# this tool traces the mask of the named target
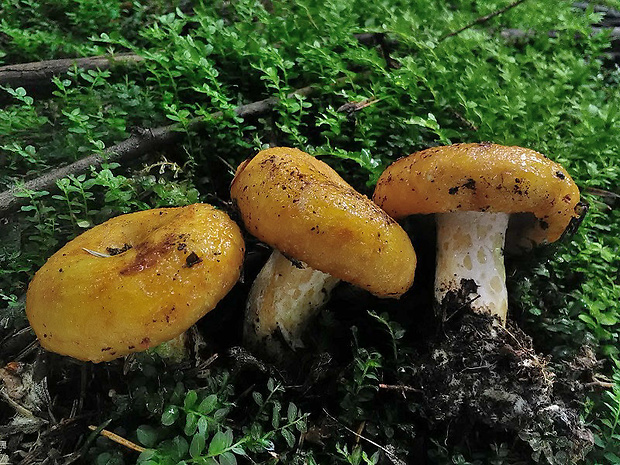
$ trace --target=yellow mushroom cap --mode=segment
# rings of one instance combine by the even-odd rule
[[[325,163],[299,150],[291,148],[272,148],[260,152],[252,159],[243,163],[238,169],[231,187],[231,197],[235,200],[246,227],[250,233],[289,257],[304,262],[314,269],[321,271],[365,289],[380,297],[399,297],[411,286],[415,272],[416,258],[410,239],[402,228],[371,200],[356,191]]]
[[[534,150],[513,146],[509,147],[490,143],[470,143],[430,148],[399,159],[388,167],[380,177],[372,199],[395,219],[414,214],[446,213],[459,210],[468,211],[518,213],[531,213],[539,220],[525,233],[527,238],[535,243],[553,242],[560,238],[573,219],[579,216],[576,210],[580,199],[579,190],[570,176],[563,167]]]
[[[31,282],[27,293],[26,312],[31,325],[44,348],[57,353],[95,362],[106,361],[155,346],[178,336],[209,311],[223,298],[238,280],[244,256],[244,242],[238,226],[224,213],[207,204],[196,204],[185,207],[155,209],[118,216],[81,234],[58,251],[40,268]]]

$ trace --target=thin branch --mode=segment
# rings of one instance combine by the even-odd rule
[[[0,216],[13,212],[30,201],[27,197],[17,197],[15,195],[28,190],[37,191],[50,190],[56,188],[56,181],[71,174],[75,175],[86,172],[92,167],[99,168],[103,163],[116,162],[138,157],[151,151],[155,151],[179,138],[181,134],[176,125],[170,125],[142,132],[106,149],[103,154],[92,154],[68,165],[49,171],[38,177],[22,184],[17,184],[12,188],[0,193]]]
[[[357,102],[348,102],[340,106],[337,110],[337,112],[345,112],[349,114],[352,114],[365,108],[380,102],[383,98],[377,98],[373,96],[373,97],[365,99],[361,101]]]
[[[91,167],[98,168],[104,163],[117,162],[133,159],[158,150],[179,140],[184,135],[179,124],[172,124],[152,129],[142,129],[128,139],[108,148],[101,154],[92,154],[66,166],[49,171],[38,177],[22,184],[20,183],[9,189],[0,193],[0,215],[6,215],[15,211],[29,202],[29,198],[15,196],[21,192],[52,190],[56,188],[56,181],[70,175],[76,175],[87,172]],[[236,115],[242,118],[246,118],[261,115],[269,112],[275,107],[280,99],[272,97],[263,100],[240,106],[235,109]],[[290,93],[289,98],[295,95],[310,96],[317,88],[313,86],[307,86]],[[189,124],[189,130],[194,130],[204,123],[204,118],[194,118]],[[219,111],[210,115],[210,119],[217,119],[223,117],[223,112]]]
[[[610,27],[605,27],[596,26],[592,27],[592,33],[593,35],[598,34],[605,32],[606,32],[610,35],[609,36],[612,41],[616,41],[620,39],[620,26]]]
[[[393,463],[405,463],[397,456],[393,452],[389,450],[385,447],[353,430],[342,423],[338,419],[332,415],[323,407],[323,412],[333,421],[347,431],[355,436],[357,440],[361,439],[369,443],[384,452]]]
[[[501,30],[500,35],[503,39],[510,40],[528,39],[535,36],[538,32],[534,30],[527,30],[510,28]],[[603,27],[593,26],[591,29],[591,35],[599,34],[606,31],[612,41],[616,41],[620,39],[620,27]],[[558,37],[558,31],[549,31],[544,33],[550,38],[554,38]],[[579,35],[575,36],[579,38]]]
[[[114,66],[135,64],[143,60],[141,56],[134,54],[127,53],[125,54],[107,55],[81,58],[73,58],[52,60],[0,66],[0,85],[4,86],[19,87],[23,87],[30,93],[35,92],[40,95],[52,87],[51,82],[51,77],[65,74],[75,66],[80,69],[86,70],[99,69],[108,69]]]
[[[598,380],[594,380],[596,381],[590,382],[585,384],[585,386],[594,388],[595,387],[599,387],[605,389],[611,389],[616,385],[612,382],[606,382]]]
[[[128,448],[141,453],[146,450],[146,449],[120,436],[105,429],[103,429],[98,433],[103,436],[115,442]],[[89,429],[92,431],[96,431],[98,428],[92,425],[89,425]]]
[[[601,197],[609,199],[618,200],[620,200],[620,194],[618,193],[606,190],[593,187],[585,187],[584,192]]]
[[[527,0],[517,0],[512,3],[501,9],[495,11],[487,15],[480,17],[476,19],[472,22],[456,31],[454,31],[443,36],[439,39],[439,43],[440,42],[450,37],[455,36],[468,29],[479,24],[486,22],[491,19],[502,14],[515,7],[525,2]]]
[[[399,392],[403,394],[406,392],[420,393],[424,393],[424,391],[407,385],[390,385],[382,383],[378,385],[379,388],[388,391],[395,391]]]
[[[599,13],[603,13],[605,17],[606,17],[620,23],[620,11],[606,6],[600,5],[594,5],[588,2],[573,2],[573,7],[584,10],[586,10],[591,7],[593,12]]]

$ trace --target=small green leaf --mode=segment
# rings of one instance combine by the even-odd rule
[[[176,404],[180,403],[181,399],[183,398],[183,394],[185,389],[183,383],[179,382],[175,385],[175,387],[171,396],[170,401],[172,404]]]
[[[272,427],[275,429],[279,428],[280,424],[280,418],[281,406],[280,402],[276,401],[273,402],[272,419]]]
[[[185,427],[184,428],[184,432],[186,436],[191,436],[195,433],[197,426],[198,421],[198,417],[196,414],[192,413],[188,413],[186,419]]]
[[[161,423],[165,426],[169,426],[173,424],[178,418],[180,414],[180,409],[175,405],[169,405],[164,411],[161,418]]]
[[[229,408],[223,408],[216,410],[213,414],[213,419],[218,422],[219,422],[228,415],[228,414],[230,410]]]
[[[592,317],[586,314],[583,313],[579,315],[577,317],[586,323],[591,326],[596,326],[596,322],[592,319]]]
[[[136,431],[137,438],[140,443],[145,446],[150,448],[155,446],[157,442],[158,436],[157,431],[152,427],[148,425],[141,425]]]
[[[203,416],[201,416],[198,420],[197,427],[199,432],[203,434],[207,434],[209,427],[209,425],[207,417]]]
[[[172,441],[172,446],[174,453],[177,458],[185,457],[189,449],[189,445],[187,441],[184,437],[180,436],[176,436]]]
[[[137,463],[143,465],[147,463],[154,457],[155,457],[157,453],[155,450],[151,449],[146,449],[138,456]],[[155,463],[157,462],[153,462],[151,463]]]
[[[228,429],[226,433],[221,431],[216,432],[211,441],[208,450],[208,454],[214,456],[219,455],[228,449],[232,444],[232,431]]]
[[[205,449],[206,443],[205,435],[200,433],[196,433],[192,438],[189,448],[189,453],[192,458],[196,458],[200,456]]]
[[[287,417],[288,423],[293,423],[295,420],[297,416],[297,408],[295,404],[291,402],[290,404],[289,402],[287,413]]]
[[[620,464],[620,456],[619,456],[612,452],[608,452],[604,454],[605,458],[611,463],[615,465],[618,464]]]
[[[217,395],[211,394],[202,400],[202,401],[196,409],[198,412],[206,415],[212,412],[216,405],[218,400]]]
[[[184,410],[188,410],[192,409],[197,401],[198,396],[196,391],[192,390],[190,390],[187,394],[184,401]]]
[[[220,465],[237,465],[237,460],[235,456],[232,452],[224,452],[224,453],[220,455],[219,460]]]
[[[305,420],[300,418],[295,424],[297,430],[301,433],[305,433],[307,430],[307,423]]]
[[[258,406],[262,406],[263,404],[263,397],[261,393],[257,391],[253,391],[252,393],[252,397],[254,401]]]
[[[247,454],[244,448],[240,446],[236,446],[231,449],[231,450],[234,454],[239,455],[245,456]]]
[[[280,431],[282,432],[281,433],[287,443],[287,444],[291,449],[295,444],[295,437],[288,429],[284,429]]]

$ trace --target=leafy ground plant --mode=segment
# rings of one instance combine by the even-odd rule
[[[620,328],[620,191],[620,96],[616,36],[619,2],[526,1],[351,0],[122,2],[8,0],[0,16],[0,65],[124,53],[141,58],[126,66],[107,65],[89,70],[70,65],[31,88],[0,72],[0,199],[20,199],[0,208],[0,363],[0,463],[96,464],[370,463],[620,463],[620,369],[618,364]],[[483,141],[528,146],[563,164],[577,182],[591,209],[577,233],[558,244],[507,261],[511,334],[489,335],[481,322],[460,313],[447,322],[437,322],[432,310],[429,277],[434,275],[433,233],[429,218],[410,218],[405,225],[420,255],[415,287],[399,302],[382,301],[340,284],[293,368],[274,367],[240,348],[242,315],[248,290],[268,253],[248,235],[245,281],[191,331],[190,358],[179,363],[165,362],[150,353],[99,365],[78,363],[40,350],[24,316],[25,291],[35,271],[66,241],[113,216],[143,209],[207,201],[233,214],[228,190],[236,165],[262,148],[276,145],[297,147],[325,160],[358,190],[369,195],[381,171],[396,158],[436,144]],[[125,139],[140,144],[157,129],[171,135],[137,157],[114,158],[114,152]],[[54,178],[43,189],[26,183],[89,155],[99,156],[97,164]],[[138,452],[89,431],[89,425],[123,436]],[[459,360],[447,344],[457,342],[466,356]],[[533,383],[500,377],[518,373]],[[522,412],[507,408],[524,400]],[[471,342],[479,332],[486,346]]]

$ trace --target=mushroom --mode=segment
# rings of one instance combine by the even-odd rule
[[[26,304],[27,316],[42,346],[48,350],[79,359],[97,362],[108,361],[133,352],[145,350],[177,337],[216,306],[238,280],[245,250],[242,234],[237,225],[223,212],[207,204],[196,204],[183,207],[154,209],[118,216],[81,234],[59,250],[37,271],[28,288]]]
[[[416,259],[411,241],[403,229],[371,200],[356,191],[325,163],[297,149],[276,147],[262,151],[239,166],[231,186],[231,195],[249,232],[275,249],[255,281],[249,294],[244,332],[246,343],[256,349],[262,349],[273,358],[282,357],[286,346],[295,349],[303,346],[301,335],[311,318],[328,298],[331,290],[342,279],[377,296],[398,298],[412,285]]]
[[[400,159],[388,167],[379,179],[372,199],[395,219],[414,214],[436,214],[437,230],[437,264],[435,282],[435,299],[443,308],[456,298],[469,300],[472,310],[496,315],[505,325],[508,303],[505,283],[504,252],[505,237],[510,215],[521,223],[521,228],[512,233],[522,247],[530,247],[536,244],[553,242],[560,238],[569,225],[580,216],[580,191],[564,168],[536,151],[515,146],[510,147],[487,143],[472,143],[430,148]]]

